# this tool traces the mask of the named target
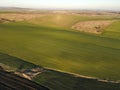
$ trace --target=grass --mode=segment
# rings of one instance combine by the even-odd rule
[[[45,69],[45,71],[38,75],[32,80],[38,83],[51,89],[52,90],[80,90],[78,89],[87,90],[96,90],[97,87],[97,90],[119,90],[120,88],[120,84],[110,83],[108,83],[100,82],[95,79],[88,79],[84,78],[76,77],[70,74],[65,73],[52,70],[48,69]],[[10,55],[4,53],[0,53],[0,63],[4,64],[5,65],[10,67],[6,69],[11,71],[15,71],[29,68],[33,68],[37,66],[31,63],[27,62],[26,61]]]
[[[120,56],[119,58],[120,52],[120,34],[119,32],[120,28],[119,23],[120,25],[120,21],[115,22],[104,30],[104,31],[101,35],[89,34],[75,31],[70,29],[72,25],[80,21],[95,20],[112,20],[113,17],[91,17],[68,15],[49,15],[51,16],[46,16],[38,18],[33,19],[29,21],[12,23],[8,23],[0,24],[0,62],[11,67],[9,69],[15,70],[29,68],[33,67],[36,65],[51,68],[58,70],[61,70],[65,72],[75,73],[75,74],[88,76],[95,77],[102,79],[113,80],[120,80]],[[50,88],[54,90],[80,90],[78,89],[87,90],[118,90],[120,89],[120,85],[118,84],[107,83],[99,82],[97,80],[81,78],[79,77],[75,77],[72,75],[66,73],[54,71],[52,70],[47,70],[47,71],[38,75],[34,80],[35,81]],[[3,54],[6,53],[8,54]]]
[[[37,66],[33,64],[25,61],[16,57],[8,55],[9,54],[0,53],[0,65],[3,65],[3,68],[7,69],[5,70],[15,71],[24,69],[36,67]]]
[[[50,90],[119,90],[120,88],[120,84],[107,83],[101,82],[100,82],[94,79],[90,79],[75,77],[69,74],[59,72],[51,70],[49,70],[39,75],[35,78],[34,79],[35,81],[50,88],[52,89]]]
[[[80,21],[96,20],[112,20],[113,17],[107,17],[103,16],[105,17],[101,17],[93,16],[95,17],[85,16],[71,15],[56,14],[54,15],[46,15],[42,17],[35,18],[28,21],[28,22],[42,26],[57,27],[61,28],[61,27],[65,28],[69,28],[70,30],[71,26]]]
[[[108,35],[102,34],[104,35],[97,35],[89,34],[78,32],[73,31],[69,29],[64,29],[68,27],[60,27],[62,28],[57,27],[51,27],[51,23],[50,22],[51,20],[56,21],[56,20],[57,19],[53,20],[53,16],[45,16],[44,20],[40,23],[35,25],[34,20],[28,23],[21,22],[17,23],[12,23],[0,24],[0,51],[1,51],[20,58],[35,64],[45,67],[54,68],[52,69],[57,69],[78,74],[106,79],[115,80],[119,80],[120,78],[120,74],[119,69],[120,59],[119,55],[120,51],[120,40],[117,38],[112,37]],[[74,16],[71,16],[66,19],[64,15],[64,18],[60,19],[61,26],[63,21],[67,23],[67,26],[71,25],[70,20],[67,20],[71,18]],[[72,19],[71,22],[75,21],[79,18],[79,19],[82,17],[76,17],[76,16],[73,18],[78,18],[76,19]],[[87,16],[85,20],[90,20]],[[44,22],[48,19],[48,23]],[[46,23],[46,26],[42,25]],[[112,30],[116,29],[117,28],[113,28]],[[96,20],[100,19],[102,18],[98,18]],[[40,20],[42,19],[41,17]],[[91,20],[93,19],[92,17]]]
[[[120,39],[120,21],[117,21],[104,30],[103,35],[104,36],[110,37],[113,38]]]

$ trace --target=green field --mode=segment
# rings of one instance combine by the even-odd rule
[[[28,62],[33,63],[40,66],[51,68],[58,70],[60,70],[71,73],[75,73],[75,74],[88,76],[95,77],[102,79],[113,80],[120,80],[120,49],[120,21],[116,21],[111,25],[107,27],[101,35],[98,35],[86,33],[81,32],[70,29],[71,25],[72,25],[79,21],[96,20],[112,20],[113,17],[88,17],[69,15],[70,16],[60,15],[49,15],[51,16],[46,16],[39,18],[33,19],[29,21],[13,23],[10,23],[0,24],[0,52],[6,53],[13,56],[26,60]]]
[[[70,74],[56,71],[48,69],[44,69],[46,70],[37,76],[38,77],[33,78],[34,81],[51,89],[52,90],[80,90],[78,89],[87,90],[96,90],[97,87],[97,90],[119,90],[120,86],[120,84],[112,83],[100,82],[95,79],[90,79],[78,77],[76,77]],[[16,57],[8,55],[9,54],[0,53],[0,64],[1,66],[1,62],[4,69],[15,72],[13,71],[23,70],[28,68],[32,68],[37,67],[37,66],[31,63],[25,61]],[[4,67],[3,65],[4,63]]]
[[[94,79],[89,79],[77,77],[73,77],[73,76],[68,74],[54,71],[50,70],[52,71],[48,71],[46,72],[41,74],[34,79],[35,81],[50,88],[54,90],[119,90],[120,88],[120,84],[112,83],[100,82]]]

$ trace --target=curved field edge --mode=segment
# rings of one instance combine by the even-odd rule
[[[97,90],[95,89],[100,90],[119,90],[120,88],[120,83],[114,83],[99,81],[96,79],[92,79],[92,78],[90,79],[81,77],[77,77],[72,75],[68,73],[64,73],[62,71],[62,73],[60,72],[48,69],[49,70],[45,72],[40,74],[33,79],[35,81],[38,83],[39,83],[48,87],[54,90],[81,90],[79,89],[84,90]]]
[[[120,88],[120,83],[115,83],[105,82],[97,81],[97,79],[90,79],[81,77],[77,77],[73,75],[68,73],[60,72],[53,70],[49,69],[45,69],[45,71],[35,77],[34,77],[33,81],[34,81],[51,89],[52,90],[77,90],[81,89],[88,90],[93,90],[97,88],[97,90],[119,90]],[[5,64],[3,65],[9,66],[9,70],[14,72],[18,70],[26,69],[30,68],[37,67],[37,66],[31,63],[24,61],[26,60],[19,59],[19,58],[8,55],[9,54],[0,53],[0,63]],[[22,68],[21,66],[22,64]]]

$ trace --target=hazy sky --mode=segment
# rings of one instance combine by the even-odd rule
[[[18,7],[33,8],[47,8],[52,9],[52,8],[56,9],[54,8],[70,9],[103,9],[116,10],[120,10],[120,0],[0,0],[0,7],[4,6],[13,7]]]

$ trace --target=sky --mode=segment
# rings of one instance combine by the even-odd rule
[[[107,10],[120,10],[120,0],[0,0],[0,7],[16,7],[31,8],[38,8],[43,9],[41,8],[52,9],[97,9],[104,10],[102,9]]]

